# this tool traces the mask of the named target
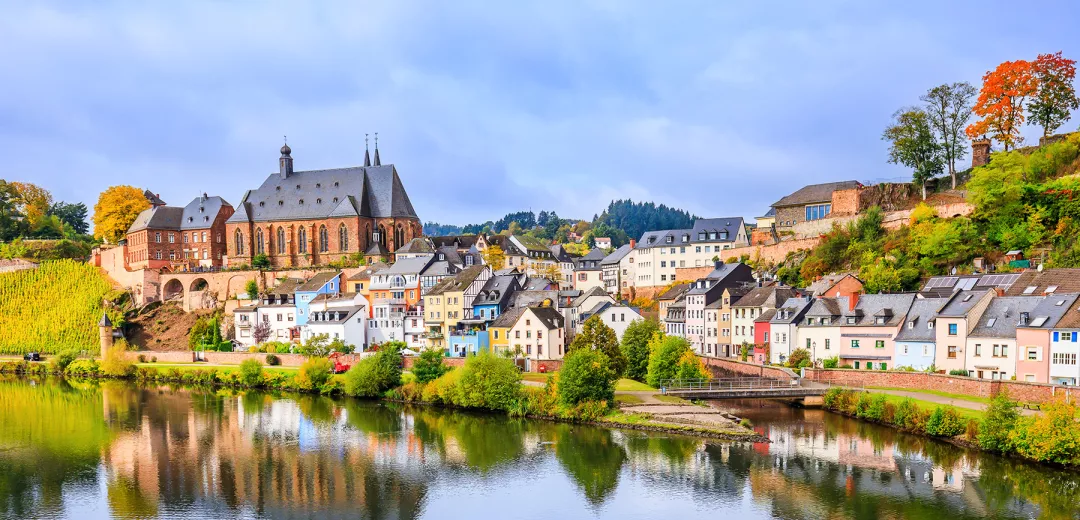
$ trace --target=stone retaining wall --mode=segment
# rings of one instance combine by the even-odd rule
[[[737,376],[760,377],[774,379],[788,379],[795,377],[795,373],[790,370],[785,368],[761,365],[725,358],[719,358],[699,355],[705,364],[713,373],[714,377],[728,377]]]
[[[1070,399],[1074,393],[1073,389],[1067,386],[1015,381],[996,381],[921,372],[879,371],[861,371],[845,369],[809,369],[805,370],[805,379],[857,387],[868,386],[902,388],[917,390],[930,390],[989,398],[1004,390],[1011,398],[1026,402],[1046,402],[1062,396]]]

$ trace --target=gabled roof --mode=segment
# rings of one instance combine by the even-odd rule
[[[152,206],[163,206],[167,204],[162,199],[158,195],[151,192],[150,190],[146,189],[143,194],[144,196]]]
[[[850,277],[863,283],[851,273],[831,273],[812,283],[806,287],[807,292],[814,296],[827,296],[829,290],[838,283],[846,278]]]
[[[511,240],[515,240],[524,248],[526,253],[539,253],[543,255],[551,254],[550,244],[546,243],[542,240],[536,238],[530,235],[520,234],[522,235],[511,235]]]
[[[738,236],[739,232],[743,230],[744,222],[742,217],[725,217],[721,218],[698,219],[694,222],[694,226],[689,229],[674,229],[645,232],[636,246],[637,249],[645,249],[655,247],[664,247],[683,246],[698,243],[733,242]],[[716,232],[716,238],[710,238],[712,232]],[[726,238],[724,238],[723,232],[727,233]],[[700,234],[705,232],[704,239]],[[671,242],[667,242],[670,236]]]
[[[296,292],[310,292],[317,291],[329,282],[339,277],[341,273],[339,272],[322,272],[316,274],[303,284],[296,288]]]
[[[773,203],[772,207],[796,206],[817,203],[822,203],[831,202],[833,192],[839,190],[853,189],[862,186],[858,181],[850,180],[852,181],[844,181],[809,185],[805,186]]]
[[[388,268],[380,274],[418,274],[424,271],[433,260],[431,257],[415,257],[411,258],[403,258],[396,261]]]
[[[837,318],[843,315],[848,306],[848,297],[825,297],[823,298],[816,298],[806,313],[806,317],[824,317]]]
[[[522,306],[508,309],[501,313],[489,326],[495,328],[511,328],[524,313],[528,307]]]
[[[995,292],[991,289],[984,290],[960,291],[954,292],[949,298],[947,302],[937,313],[937,317],[965,317],[971,309],[975,307],[979,302],[988,292],[992,294]]]
[[[803,297],[790,297],[775,310],[770,322],[778,324],[786,324],[797,323],[805,316],[810,315],[809,312],[818,301],[810,301]]]
[[[423,276],[427,277],[434,276],[438,277],[443,276],[448,276],[460,272],[461,269],[457,266],[445,260],[433,260],[419,273]],[[428,258],[422,257],[420,257],[426,259]]]
[[[904,323],[896,337],[895,341],[928,341],[932,342],[936,340],[936,334],[935,329],[929,327],[927,323],[934,320],[938,309],[947,302],[947,298],[916,298],[910,307]]]
[[[1028,313],[1028,319],[1031,324],[1031,313],[1043,299],[1042,297],[1012,296],[994,298],[980,317],[978,322],[969,334],[969,337],[1015,338],[1016,330],[1019,325],[1022,313]]]
[[[395,254],[433,254],[436,250],[426,237],[415,237],[395,251]]]
[[[558,291],[552,290],[520,290],[513,293],[510,304],[514,307],[526,307],[540,305],[546,300],[550,299],[553,303],[558,302]]]
[[[495,245],[502,249],[506,255],[515,256],[526,256],[526,252],[522,250],[519,246],[509,239],[509,237],[505,235],[491,235],[487,240],[489,247]]]
[[[266,291],[266,294],[282,295],[285,294],[291,295],[295,293],[298,288],[302,286],[305,282],[303,279],[291,278],[282,282],[277,286]]]
[[[530,307],[529,309],[540,321],[546,328],[548,330],[559,329],[563,327],[564,319],[561,313],[553,307]]]
[[[1007,273],[1005,274],[980,274],[933,276],[927,280],[920,292],[926,295],[931,295],[941,297],[947,297],[957,290],[984,290],[988,288],[996,288],[1006,292],[1016,281],[1020,277],[1020,273]]]
[[[796,291],[790,287],[781,287],[774,286],[770,287],[756,287],[741,297],[732,307],[760,307],[775,308],[791,298],[796,296]]]
[[[376,262],[367,266],[358,272],[349,277],[349,281],[358,281],[369,280],[373,274],[389,267],[388,264],[381,262]]]
[[[284,178],[276,172],[269,175],[259,188],[249,191],[242,202],[247,211],[234,213],[229,222],[319,219],[327,217],[340,208],[347,197],[352,196],[358,204],[350,203],[351,207],[363,217],[382,218],[418,218],[393,164],[366,167],[351,167],[320,170],[296,171]]]
[[[448,278],[438,285],[446,284],[441,291],[445,292],[454,292],[463,291],[469,287],[488,267],[484,265],[475,265],[461,271],[453,276]],[[434,291],[428,293],[432,294]]]
[[[180,229],[184,230],[208,228],[212,226],[221,211],[223,207],[232,207],[229,203],[219,196],[209,196],[205,194],[193,200],[182,209]]]
[[[502,276],[492,276],[481,289],[474,300],[473,305],[497,305],[504,309],[514,291],[520,287],[516,276],[500,275]]]
[[[612,301],[614,300],[603,288],[595,286],[589,289],[576,298],[571,303],[571,307],[580,307],[588,298],[596,296],[604,297]]]
[[[603,258],[601,265],[612,265],[619,264],[623,258],[624,258],[633,250],[628,243],[619,247],[610,254]]]
[[[777,312],[777,308],[769,308],[771,309],[766,309],[756,318],[754,320],[755,323],[766,323],[771,321]]]
[[[1080,327],[1080,312],[1071,312],[1078,300],[1080,300],[1080,295],[1075,293],[1067,294],[1060,294],[1056,293],[1042,298],[1038,305],[1030,313],[1030,319],[1027,325],[1017,327],[1027,329],[1048,329],[1058,327]]]
[[[102,316],[98,324],[99,327],[112,327],[113,325],[106,312],[103,311]]]
[[[184,208],[165,206],[155,206],[141,211],[127,231],[129,233],[147,229],[172,230],[180,230],[181,224],[183,220]]]
[[[663,300],[675,300],[686,294],[690,288],[690,284],[686,283],[682,283],[673,286],[656,298],[658,301]]]
[[[556,260],[561,263],[572,263],[578,257],[569,253],[562,244],[556,244],[549,247]]]
[[[844,315],[845,319],[842,325],[849,326],[896,326],[902,322],[915,297],[911,292],[901,294],[869,294],[860,296],[853,311],[846,311]],[[847,322],[850,317],[856,317],[856,323],[852,324]],[[884,323],[877,323],[877,318],[884,318]]]
[[[468,249],[476,245],[478,237],[477,235],[447,235],[449,236],[428,237],[435,247],[442,247],[447,246],[454,247],[458,249]]]
[[[1026,271],[1020,274],[1015,281],[1006,291],[1006,296],[1037,296],[1049,292],[1058,292],[1075,293],[1080,292],[1080,268],[1055,268],[1042,271]]]

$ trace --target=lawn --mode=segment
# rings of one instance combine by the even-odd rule
[[[618,394],[614,397],[617,403],[623,405],[634,405],[641,404],[645,401],[641,397],[631,394]]]
[[[145,367],[159,369],[163,370],[176,368],[181,372],[199,370],[216,370],[226,372],[230,372],[238,369],[240,365],[221,365],[201,363],[136,363],[135,367]],[[264,372],[271,373],[295,373],[300,367],[263,366]]]
[[[975,410],[967,408],[963,408],[958,406],[953,406],[956,410],[959,416],[964,419],[974,419],[978,421],[982,420],[985,414],[982,410]],[[916,399],[912,399],[918,408],[931,412],[936,408],[940,406],[949,406],[933,402]],[[903,401],[910,398],[889,394],[880,394],[885,396],[887,402],[897,406]]]
[[[663,403],[670,404],[685,405],[694,404],[684,399],[676,396],[661,394],[656,394],[652,397]]]
[[[550,375],[551,374],[527,372],[522,373],[522,377],[524,381],[546,383]]]
[[[867,387],[868,389],[875,390],[899,391],[916,393],[929,394],[954,399],[962,400],[984,404],[990,404],[990,398],[973,396],[965,394],[958,394],[935,390],[923,389],[916,389],[893,387]]]
[[[618,392],[643,392],[656,391],[656,389],[645,384],[631,379],[622,378],[617,381],[615,390]]]

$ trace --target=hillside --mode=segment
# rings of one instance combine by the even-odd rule
[[[111,283],[95,266],[72,260],[43,262],[37,269],[0,274],[0,344],[0,354],[19,354],[34,351],[46,353],[53,353],[70,348],[98,352],[98,325],[103,307],[103,301],[112,291]]]
[[[922,204],[913,211],[908,225],[895,230],[885,230],[882,226],[882,212],[875,207],[849,226],[838,226],[824,236],[820,244],[811,251],[791,254],[779,266],[757,266],[766,269],[775,269],[779,278],[788,284],[805,285],[827,273],[839,271],[857,272],[870,292],[910,290],[917,288],[921,279],[928,276],[948,273],[954,268],[960,273],[971,272],[973,258],[983,257],[993,264],[1008,251],[1017,250],[1048,267],[1080,267],[1080,176],[1080,132],[1048,145],[992,154],[990,164],[970,170],[965,186],[967,200],[976,207],[969,217],[943,218]]]

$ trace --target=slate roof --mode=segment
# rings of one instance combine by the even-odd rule
[[[1080,291],[1080,268],[1056,268],[1054,269],[1047,269],[1041,272],[1032,270],[1023,272],[1006,291],[1006,296],[1037,295],[1043,295],[1049,288],[1054,287],[1054,292],[1076,293]]]
[[[896,326],[902,322],[915,297],[911,292],[901,294],[868,294],[858,297],[854,311],[845,311],[842,326]],[[856,321],[853,325],[847,320],[851,317],[855,317]],[[877,318],[886,318],[884,323],[877,323]]]
[[[388,267],[383,274],[418,274],[425,270],[428,265],[434,259],[427,257],[416,257],[412,258],[403,258],[398,260]]]
[[[347,322],[359,312],[367,308],[363,306],[351,306],[349,307],[336,307],[322,311],[312,312],[307,324],[316,326],[321,325],[328,325],[339,324]],[[315,319],[316,315],[320,315],[325,312],[330,315],[339,316],[332,319]]]
[[[395,251],[395,254],[433,254],[436,250],[426,237],[415,237]]]
[[[589,289],[573,300],[571,304],[572,307],[579,307],[589,298],[595,296],[606,297],[610,299],[610,297],[603,288],[594,286]]]
[[[517,307],[515,308],[508,309],[500,314],[489,326],[490,327],[509,328],[513,326],[525,311],[529,307]]]
[[[957,291],[951,295],[947,303],[938,311],[937,316],[942,317],[964,317],[977,304],[987,291],[993,292],[991,288],[986,290]]]
[[[768,208],[770,209],[761,217],[775,217],[776,215],[776,209],[772,207]]]
[[[106,312],[103,311],[102,317],[97,325],[100,327],[112,327],[112,323],[108,316]]]
[[[1004,274],[980,274],[933,276],[927,280],[920,292],[925,295],[944,297],[950,296],[955,290],[983,290],[989,288],[998,288],[1006,292],[1016,281],[1020,277],[1020,273],[1008,273]]]
[[[601,265],[616,265],[632,251],[632,249],[628,243],[619,247],[614,251],[602,259]]]
[[[909,309],[904,324],[896,336],[895,341],[924,341],[934,342],[936,338],[936,330],[926,325],[935,318],[938,309],[947,302],[947,298],[916,298]]]
[[[835,297],[827,298],[815,298],[812,304],[804,315],[808,317],[828,317],[834,320],[839,318],[849,306],[848,297]]]
[[[601,312],[608,307],[614,305],[614,303],[610,301],[600,301],[590,309],[581,313],[580,314],[579,319],[582,323],[586,320],[593,315]]]
[[[332,280],[340,276],[341,272],[322,272],[316,274],[295,290],[299,292],[311,292],[316,291]]]
[[[501,308],[505,308],[512,294],[519,286],[516,276],[511,276],[504,275],[500,276],[491,276],[481,289],[474,300],[473,305],[497,305]]]
[[[540,290],[518,290],[512,295],[511,304],[514,307],[526,307],[540,305],[546,299],[550,299],[553,303],[558,301],[558,291]]]
[[[556,244],[549,247],[556,260],[561,263],[572,263],[578,257],[569,253],[562,244]]]
[[[1030,311],[1030,319],[1028,324],[1017,328],[1032,329],[1048,329],[1058,327],[1075,327],[1080,326],[1080,312],[1069,312],[1080,298],[1079,294],[1056,294],[1044,297],[1034,309]]]
[[[449,236],[428,237],[434,245],[436,247],[441,247],[448,246],[460,249],[468,249],[476,245],[478,239],[478,235],[447,235]]]
[[[285,294],[292,295],[306,282],[301,279],[290,278],[282,282],[277,286],[266,291],[266,294],[282,295]]]
[[[487,240],[489,247],[493,245],[498,245],[507,256],[526,256],[526,252],[519,247],[505,235],[491,235]]]
[[[227,222],[233,222],[319,219],[335,216],[355,216],[377,218],[418,218],[393,164],[365,167],[351,167],[319,170],[295,171],[284,179],[278,172],[270,174],[259,188],[246,192],[236,212]]]
[[[548,290],[547,288],[553,285],[557,285],[553,281],[540,277],[529,277],[523,285],[523,289],[533,291]]]
[[[381,262],[377,262],[372,264],[371,264],[358,272],[349,277],[348,281],[358,281],[369,280],[373,274],[389,267],[389,265]]]
[[[222,208],[227,206],[232,207],[229,203],[219,196],[207,196],[205,193],[202,197],[198,197],[193,200],[183,208],[180,227],[182,230],[208,228],[213,224]]]
[[[690,287],[691,284],[685,283],[675,285],[656,298],[658,300],[674,300],[686,294]]]
[[[597,270],[601,269],[601,264],[606,257],[607,256],[601,248],[594,248],[589,253],[582,257],[575,260],[575,270]]]
[[[782,198],[771,205],[773,208],[831,202],[832,195],[834,191],[856,188],[862,185],[857,181],[852,180],[850,181],[844,181],[818,184],[808,185]]]
[[[757,318],[753,319],[755,323],[763,323],[770,322],[777,313],[777,309],[773,308],[764,310]]]
[[[534,314],[548,330],[552,330],[562,328],[564,323],[564,319],[561,313],[557,310],[551,307],[531,307],[530,309]]]
[[[664,247],[683,246],[698,243],[733,242],[745,225],[742,217],[724,217],[720,218],[699,219],[694,222],[694,226],[689,229],[676,229],[653,231],[646,231],[636,245],[636,249],[646,249],[654,247]],[[718,234],[716,239],[709,239],[707,234],[714,231]],[[721,239],[721,231],[727,231],[727,239]],[[704,240],[699,239],[699,232],[707,233]],[[668,237],[672,239],[671,243],[666,242]]]
[[[789,299],[796,296],[796,292],[793,288],[787,287],[756,287],[751,290],[740,298],[732,307],[760,307],[765,306],[771,308],[775,308],[782,304]]]
[[[445,284],[442,290],[444,292],[450,292],[463,291],[467,288],[483,273],[487,266],[481,265],[475,265],[461,271],[453,276],[446,279],[435,287]],[[427,294],[434,294],[434,289]]]
[[[431,262],[419,273],[423,276],[449,276],[457,273],[461,270],[457,266],[445,260],[433,260],[429,258],[421,258]]]
[[[150,190],[146,189],[143,194],[150,204],[156,206],[158,205],[163,206],[167,204],[162,199],[158,195],[151,192]]]
[[[1021,312],[1027,312],[1029,316],[1029,323],[1032,318],[1031,313],[1044,298],[1020,296],[1013,297],[997,297],[992,300],[978,322],[969,334],[968,337],[1015,338],[1017,328],[1019,324]]]
[[[127,232],[131,233],[145,229],[179,230],[183,219],[184,208],[165,206],[155,206],[142,211],[138,215],[129,228]]]
[[[551,254],[550,245],[541,240],[529,235],[513,235],[513,238],[519,242],[523,246],[524,246],[527,252],[536,252],[548,254]]]
[[[701,284],[699,280],[692,284],[688,291],[688,294],[702,294],[706,293],[715,285],[737,272],[739,266],[744,265],[739,263],[727,264],[720,264],[704,278],[705,283]]]
[[[388,255],[390,251],[378,241],[372,241],[369,245],[367,249],[365,250],[365,254],[371,256],[383,256]]]
[[[1067,328],[1076,329],[1080,328],[1080,298],[1078,298],[1071,303],[1066,302],[1063,306],[1068,308],[1057,321],[1056,324],[1048,325],[1057,328]],[[1038,316],[1038,307],[1036,312],[1031,315]],[[1059,301],[1059,298],[1052,298],[1052,300]]]
[[[774,310],[770,323],[785,324],[798,323],[804,315],[809,315],[809,311],[819,300],[809,301],[803,297],[790,297]]]

